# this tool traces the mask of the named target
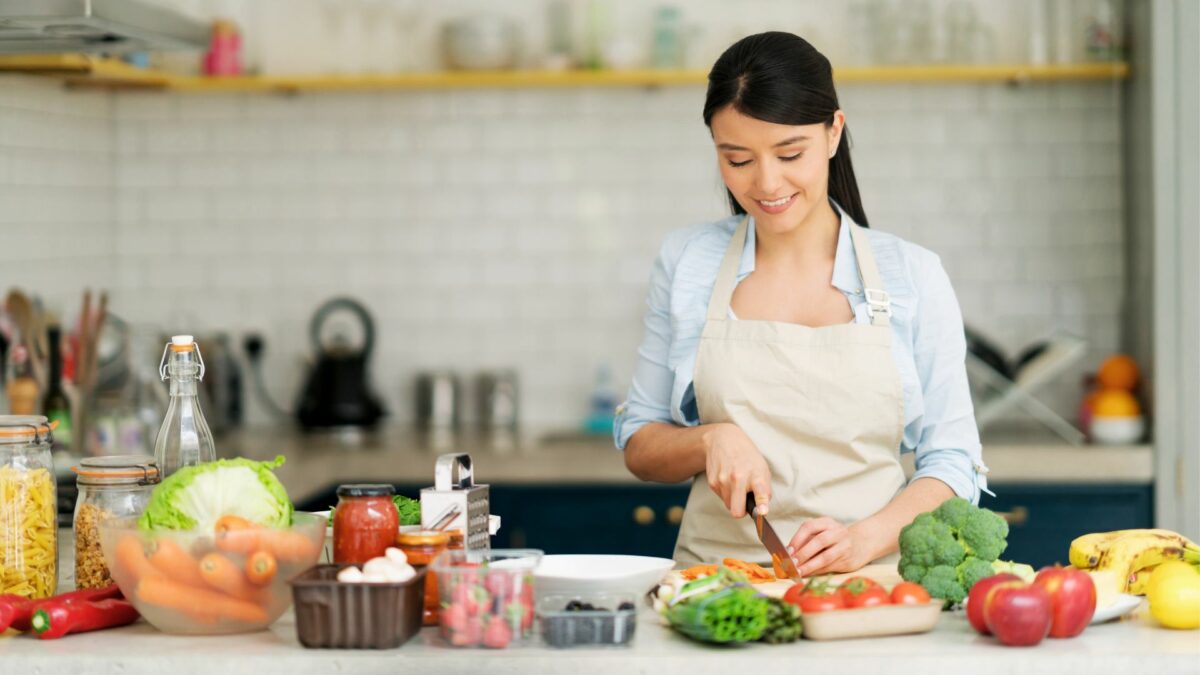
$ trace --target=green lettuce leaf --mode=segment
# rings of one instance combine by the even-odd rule
[[[218,519],[226,515],[236,515],[261,525],[273,527],[286,527],[292,524],[294,508],[284,487],[271,470],[285,463],[282,455],[272,461],[262,462],[242,458],[226,459],[182,468],[154,488],[149,504],[139,520],[139,527],[144,530],[212,529]]]

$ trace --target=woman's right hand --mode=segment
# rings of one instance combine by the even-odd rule
[[[713,423],[705,436],[706,474],[708,483],[713,492],[720,497],[734,518],[746,516],[747,492],[753,492],[759,513],[766,515],[771,495],[770,469],[759,450],[740,427],[730,423]]]

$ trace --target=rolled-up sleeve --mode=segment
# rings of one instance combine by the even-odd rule
[[[668,358],[671,338],[671,322],[669,312],[672,277],[678,258],[678,243],[668,236],[656,258],[651,275],[644,324],[644,336],[637,353],[637,362],[627,399],[619,406],[614,423],[614,439],[617,449],[624,450],[629,438],[640,428],[651,422],[671,422],[670,405],[674,374],[668,364]]]
[[[919,439],[915,451],[915,472],[912,478],[930,477],[943,481],[959,496],[978,504],[981,490],[986,490],[986,475],[965,366],[966,346],[961,311],[948,276],[936,255],[929,253],[929,259],[921,261],[917,274],[918,306],[913,328],[915,366],[920,381],[924,406]]]

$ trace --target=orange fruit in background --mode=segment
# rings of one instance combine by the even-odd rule
[[[1092,413],[1094,417],[1134,417],[1141,414],[1140,406],[1137,400],[1129,391],[1122,389],[1104,389],[1094,393]]]
[[[1121,389],[1131,392],[1137,383],[1139,376],[1139,370],[1133,358],[1124,354],[1114,354],[1103,361],[1097,373],[1097,382],[1100,387],[1106,389]]]

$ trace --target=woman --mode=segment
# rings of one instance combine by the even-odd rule
[[[770,515],[802,575],[853,571],[872,561],[894,558],[902,526],[956,494],[975,502],[987,484],[965,371],[965,342],[960,309],[938,256],[894,236],[868,230],[849,154],[849,137],[827,59],[801,37],[775,31],[748,37],[731,46],[711,69],[704,112],[734,216],[715,223],[676,231],[667,237],[653,270],[645,335],[631,389],[615,423],[616,442],[631,472],[645,481],[678,482],[694,477],[674,557],[681,564],[718,561],[727,556],[756,561],[769,559],[746,515],[747,493],[753,493],[756,512]],[[906,482],[898,454],[915,451],[916,474]]]

